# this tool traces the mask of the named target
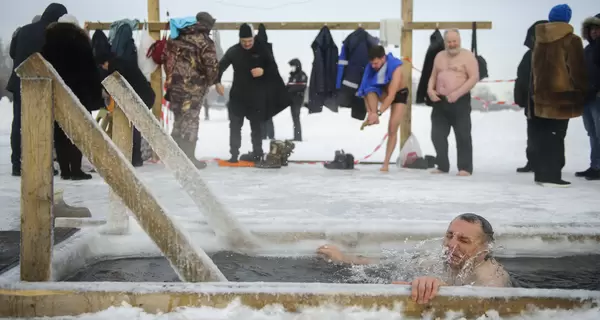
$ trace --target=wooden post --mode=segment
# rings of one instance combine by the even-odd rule
[[[406,28],[403,27],[401,33],[401,55],[404,59],[404,67],[403,72],[409,93],[408,100],[406,106],[406,110],[401,122],[400,131],[400,148],[402,148],[411,134],[412,102],[412,69],[413,65],[412,58],[412,38],[413,34],[412,29]],[[401,15],[401,19],[404,24],[409,24],[413,22],[413,0],[402,0]]]
[[[112,139],[128,161],[131,161],[132,155],[132,131],[133,129],[128,119],[121,108],[115,103],[115,107],[113,111]],[[109,209],[106,228],[103,232],[110,234],[127,234],[129,230],[129,218],[126,207],[119,196],[111,188],[109,191]]]
[[[33,78],[21,77],[22,113],[22,167],[21,190],[21,234],[20,257],[20,273],[21,281],[51,281],[51,261],[53,246],[53,159],[52,155],[54,134],[53,97],[52,80],[48,78]]]
[[[162,67],[158,66],[156,70],[152,73],[151,78],[151,85],[156,96],[154,104],[152,109],[155,116],[160,122],[162,111],[162,99],[163,95],[162,76]],[[160,22],[160,0],[147,0],[148,18],[148,22]],[[150,36],[156,40],[159,40],[161,35],[160,30],[155,30],[149,29]]]

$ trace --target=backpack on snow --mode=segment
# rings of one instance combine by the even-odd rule
[[[481,56],[478,55],[477,48],[477,39],[476,32],[477,28],[476,26],[476,22],[473,22],[472,27],[472,46],[471,50],[475,56],[477,60],[479,68],[479,79],[480,81],[488,77],[489,76],[488,72],[487,63],[485,59]]]
[[[151,58],[158,65],[162,65],[163,61],[162,60],[162,56],[166,46],[167,41],[167,37],[163,35],[163,38],[154,42],[149,48],[146,54],[146,57]]]

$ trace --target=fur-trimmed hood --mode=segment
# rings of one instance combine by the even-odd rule
[[[536,25],[535,28],[536,43],[550,43],[555,42],[573,33],[573,28],[570,24],[563,22],[550,22]]]
[[[596,26],[600,26],[600,13],[596,15],[595,16],[586,18],[583,22],[582,25],[582,36],[585,40],[589,41],[590,40],[589,33],[590,31],[590,27],[594,25]]]

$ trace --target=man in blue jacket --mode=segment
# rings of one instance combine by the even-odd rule
[[[600,60],[599,54],[600,52],[600,14],[595,15],[584,20],[582,28],[582,37],[589,42],[585,49],[585,60],[589,76],[589,90],[587,94],[583,117],[584,125],[590,139],[591,154],[590,155],[590,166],[587,170],[575,173],[577,177],[583,177],[589,180],[600,180]]]

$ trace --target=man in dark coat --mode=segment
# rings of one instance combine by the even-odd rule
[[[275,96],[280,97],[279,89],[272,85],[279,80],[285,90],[285,85],[281,79],[274,60],[267,46],[256,44],[253,36],[251,27],[247,24],[243,24],[239,30],[240,43],[229,48],[219,63],[219,73],[216,88],[218,94],[224,96],[224,88],[220,82],[223,74],[229,66],[233,65],[234,72],[228,107],[230,122],[230,149],[231,157],[230,162],[237,163],[241,144],[241,130],[246,117],[250,122],[253,151],[242,156],[240,160],[259,162],[263,156],[261,124],[279,112],[283,104],[279,102],[268,107],[268,99]],[[287,91],[283,92],[287,97]]]
[[[104,35],[106,42],[102,41],[104,47],[99,46],[94,49],[96,63],[105,71],[102,78],[115,72],[119,72],[141,98],[146,106],[151,109],[155,100],[155,94],[149,82],[136,64],[131,64],[126,60],[117,56],[112,52],[105,33],[99,30],[99,37]],[[133,167],[139,167],[143,165],[141,146],[141,133],[133,126],[132,163]]]
[[[585,19],[582,26],[582,37],[588,41],[588,45],[585,48],[585,60],[589,76],[589,82],[583,117],[584,125],[590,139],[590,166],[587,170],[575,173],[577,177],[582,177],[588,180],[600,180],[600,61],[596,61],[594,55],[598,53],[600,45],[600,13],[595,16],[591,17]]]
[[[40,52],[44,44],[45,30],[47,26],[56,21],[63,15],[67,13],[67,9],[61,4],[55,3],[51,3],[45,10],[39,21],[22,27],[12,40],[10,47],[10,55],[13,60],[13,71],[7,85],[7,90],[13,93],[13,118],[11,134],[11,146],[12,152],[11,159],[13,176],[21,176],[21,103],[20,80],[14,72],[14,68],[18,66],[34,53]]]
[[[291,111],[294,129],[294,141],[302,141],[302,133],[300,119],[301,108],[303,104],[308,79],[306,75],[302,70],[302,65],[299,59],[295,58],[288,62],[292,70],[289,77],[287,86],[291,99]]]
[[[321,112],[324,105],[330,108],[337,108],[336,94],[337,90],[336,85],[338,58],[338,49],[328,27],[324,25],[311,46],[313,51],[314,57],[311,73],[308,96],[309,94],[308,108],[310,113],[316,113]]]
[[[44,44],[41,53],[46,60],[51,63],[65,83],[89,112],[101,109],[105,106],[102,94],[103,88],[99,71],[95,61],[89,37],[83,29],[71,23],[60,22],[51,24],[46,30]],[[55,127],[55,146],[60,169],[61,178],[67,180],[83,180],[92,179],[91,175],[83,172],[81,168],[82,160],[82,153],[66,135],[60,126],[56,122]]]
[[[532,93],[530,89],[532,80],[531,75],[531,64],[532,52],[535,41],[535,28],[538,24],[547,23],[547,20],[541,20],[536,22],[531,26],[529,27],[524,44],[528,49],[523,56],[517,70],[517,78],[515,82],[513,94],[515,103],[525,110],[526,115],[528,108],[533,109]],[[532,158],[531,149],[528,144],[526,150],[527,164],[523,167],[517,168],[517,172],[522,173],[533,172],[532,163]],[[527,119],[527,133],[528,141],[533,127],[530,124],[530,119]]]

